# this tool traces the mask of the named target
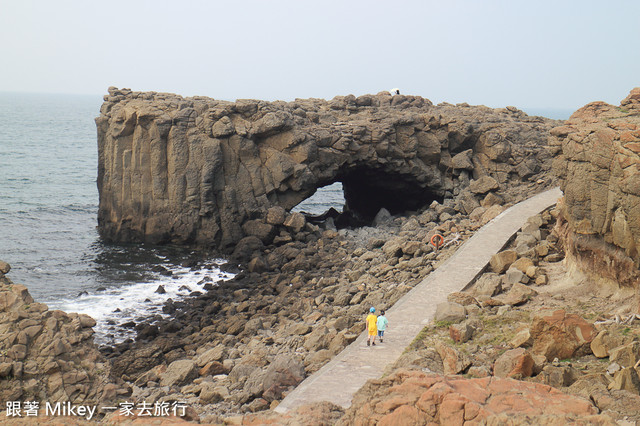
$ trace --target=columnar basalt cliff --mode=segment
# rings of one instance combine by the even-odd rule
[[[434,106],[429,100],[417,96],[389,95],[339,96],[330,101],[315,99],[269,102],[253,100],[219,101],[202,97],[185,98],[170,94],[133,92],[127,89],[110,88],[97,120],[99,156],[98,184],[100,195],[99,224],[101,235],[108,240],[121,241],[172,242],[230,248],[245,236],[255,235],[268,245],[279,232],[300,232],[294,227],[282,227],[282,210],[287,211],[311,195],[320,187],[339,181],[343,183],[347,209],[358,218],[370,221],[383,206],[392,213],[413,210],[466,191],[472,180],[490,175],[494,179],[478,181],[489,191],[513,178],[525,179],[550,168],[550,157],[544,149],[548,130],[559,122],[527,115],[513,107],[498,109],[463,104]],[[272,214],[279,217],[267,218],[268,209],[276,207]]]
[[[584,270],[622,286],[640,287],[640,151],[640,88],[635,88],[619,107],[600,102],[593,102],[575,112],[565,125],[553,129],[550,144],[557,155],[553,168],[561,179],[561,186],[565,195],[561,208],[562,213],[559,228],[564,236],[568,259]]]

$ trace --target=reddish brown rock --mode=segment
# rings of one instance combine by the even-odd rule
[[[510,378],[515,378],[520,379],[531,376],[533,371],[534,361],[530,353],[526,350],[522,348],[516,348],[518,349],[508,350],[495,361],[493,369],[495,377]]]
[[[466,342],[472,338],[474,331],[475,333],[475,328],[468,324],[464,323],[462,324],[457,324],[449,326],[449,334],[452,340],[457,343],[462,343]]]
[[[353,403],[337,425],[358,425],[391,424],[395,425],[434,424],[451,425],[476,424],[568,424],[571,420],[577,424],[614,424],[608,416],[598,415],[598,410],[589,400],[565,394],[558,390],[545,385],[492,377],[477,379],[469,379],[458,377],[449,377],[413,370],[400,370],[383,379],[370,381],[354,395]],[[517,423],[509,423],[510,418],[520,419]],[[507,423],[496,423],[497,419],[502,419]]]
[[[471,362],[465,354],[456,350],[456,349],[437,341],[435,348],[442,360],[444,374],[459,374],[468,368],[471,364]]]
[[[344,415],[344,409],[334,404],[327,402],[320,402],[299,407],[284,414],[281,414],[269,411],[246,415],[240,418],[240,423],[244,426],[274,425],[291,426],[332,426]]]
[[[534,319],[530,331],[533,341],[532,353],[543,355],[549,360],[553,360],[555,358],[564,359],[590,352],[589,344],[596,337],[596,331],[592,324],[587,322],[579,316],[574,314],[569,314],[562,310],[557,310],[553,312],[548,311],[539,313]]]
[[[224,368],[222,363],[216,361],[212,361],[204,366],[199,371],[199,376],[211,376],[221,374],[225,374],[229,372]]]

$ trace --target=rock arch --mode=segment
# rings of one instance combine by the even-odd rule
[[[98,186],[100,195],[99,228],[102,237],[111,241],[145,241],[155,243],[201,244],[226,249],[234,245],[259,224],[270,240],[273,234],[266,217],[270,208],[281,207],[285,212],[313,194],[317,188],[336,181],[343,181],[348,207],[368,218],[383,206],[394,212],[417,209],[436,199],[450,198],[465,191],[471,179],[491,174],[500,183],[513,177],[524,178],[550,165],[544,149],[547,131],[557,122],[527,115],[512,107],[496,110],[481,106],[434,104],[422,97],[387,94],[337,97],[330,101],[315,99],[269,102],[253,100],[219,101],[203,97],[183,98],[177,95],[110,88],[97,120],[99,157]]]

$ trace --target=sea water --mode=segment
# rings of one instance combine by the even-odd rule
[[[161,304],[169,298],[177,299],[199,289],[202,278],[208,276],[214,281],[231,277],[217,268],[224,259],[206,259],[206,267],[192,268],[182,266],[184,261],[200,257],[199,253],[176,247],[152,247],[138,244],[116,245],[102,243],[96,230],[98,202],[96,182],[97,168],[97,137],[94,119],[99,113],[102,96],[49,95],[0,93],[0,259],[13,265],[9,276],[14,282],[25,284],[36,301],[48,304],[50,308],[90,314],[98,321],[96,328],[99,341],[120,340],[129,336],[116,325],[150,314],[160,313]],[[294,210],[317,214],[323,213],[331,207],[341,210],[344,203],[342,185],[338,182],[317,190],[315,195],[297,206]],[[552,110],[546,116],[563,119],[568,117],[569,111]],[[527,112],[545,116],[545,109]],[[155,293],[161,284],[167,293]],[[160,264],[166,273],[154,272]]]
[[[9,276],[14,282],[26,285],[36,301],[46,303],[50,308],[89,314],[97,320],[97,341],[104,342],[122,340],[130,335],[116,325],[147,315],[161,313],[161,305],[169,298],[178,299],[201,287],[198,283],[207,275],[213,282],[233,276],[219,270],[218,265],[225,263],[224,259],[201,259],[201,254],[180,247],[153,247],[136,244],[122,245],[105,244],[100,240],[97,230],[98,191],[96,186],[97,166],[97,136],[94,118],[98,115],[102,100],[100,96],[45,95],[0,93],[0,258],[13,266]],[[181,265],[198,258],[205,267],[191,268]],[[166,293],[155,293],[161,284]]]

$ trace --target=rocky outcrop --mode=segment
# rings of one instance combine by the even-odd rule
[[[554,169],[560,178],[564,194],[559,225],[566,246],[567,258],[584,270],[618,285],[640,287],[640,197],[640,88],[636,88],[617,107],[601,102],[593,102],[575,112],[563,126],[551,130],[550,146],[557,156],[554,162]]]
[[[389,95],[339,96],[330,101],[314,99],[298,100],[289,103],[240,100],[234,103],[201,97],[185,98],[170,94],[133,92],[127,89],[110,88],[97,120],[99,157],[98,187],[100,192],[99,229],[106,240],[193,243],[229,248],[248,235],[254,238],[252,244],[289,241],[306,228],[305,222],[286,213],[321,187],[337,181],[343,182],[347,210],[359,219],[371,221],[382,207],[394,214],[419,208],[455,195],[468,194],[466,206],[469,214],[480,204],[473,198],[492,194],[510,179],[525,180],[550,167],[548,152],[543,150],[547,132],[556,122],[538,117],[531,117],[512,107],[496,110],[481,106],[432,105],[429,100],[417,96]]]
[[[612,425],[616,423],[610,417],[598,414],[598,410],[589,400],[565,394],[549,386],[493,377],[478,379],[469,379],[453,376],[448,377],[414,370],[400,370],[385,378],[370,381],[355,394],[352,405],[337,424],[342,425],[357,425],[378,424],[382,425],[429,424],[460,425],[468,423],[479,424],[591,424]]]
[[[82,314],[68,314],[59,310],[49,311],[46,305],[34,301],[25,286],[16,284],[3,275],[10,269],[5,262],[0,263],[6,265],[0,278],[0,398],[5,401],[21,401],[31,400],[38,401],[84,403],[115,398],[118,390],[115,385],[108,383],[109,365],[100,354],[94,344],[92,338],[95,321],[89,316]]]

